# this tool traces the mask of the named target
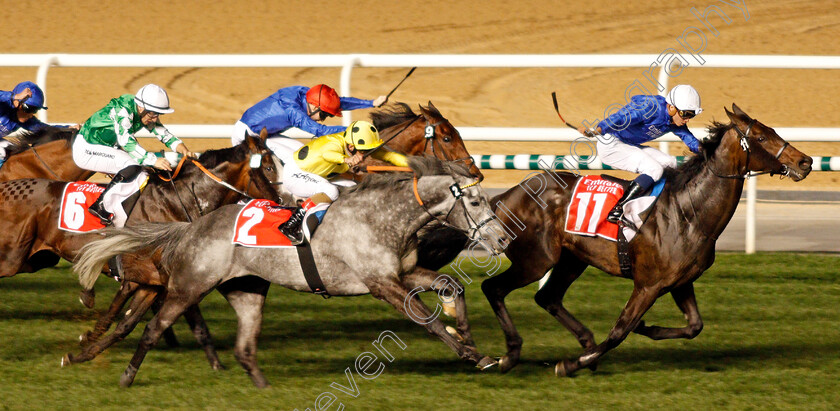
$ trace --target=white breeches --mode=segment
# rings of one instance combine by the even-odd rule
[[[329,180],[316,174],[311,173],[301,170],[294,161],[286,161],[283,172],[283,184],[286,190],[298,197],[307,198],[319,193],[324,193],[333,201],[337,200],[339,193],[338,186],[352,186],[356,184],[353,180],[337,179]]]
[[[81,135],[75,139],[73,146],[73,160],[81,168],[88,170],[112,175],[129,166],[138,164],[129,154],[120,149],[112,147],[87,143]],[[139,191],[147,179],[148,175],[145,171],[141,171],[137,177],[131,181],[116,184],[106,192],[103,198],[103,204],[106,210],[114,214],[113,222],[116,227],[123,227],[127,217],[121,203],[130,196]]]
[[[660,179],[666,167],[676,168],[676,158],[660,151],[652,147],[631,145],[623,142],[611,134],[606,134],[603,139],[599,138],[596,145],[597,153],[603,163],[614,168],[641,174],[645,174],[649,176],[655,181]]]

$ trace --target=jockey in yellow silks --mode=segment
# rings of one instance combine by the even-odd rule
[[[301,225],[306,211],[320,204],[327,204],[337,199],[339,194],[338,185],[347,186],[356,184],[349,180],[340,179],[335,177],[361,162],[365,152],[376,149],[383,143],[376,128],[371,123],[364,121],[355,121],[343,132],[318,137],[294,152],[291,159],[287,157],[284,159],[283,186],[295,196],[307,198],[303,204],[279,230],[286,235],[294,242],[302,241]],[[398,166],[408,167],[406,156],[379,148],[369,156]]]

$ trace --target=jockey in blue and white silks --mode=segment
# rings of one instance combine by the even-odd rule
[[[241,118],[235,125],[231,138],[232,144],[236,145],[243,141],[245,135],[258,136],[264,127],[268,134],[267,146],[279,157],[284,160],[301,147],[302,143],[281,135],[282,132],[294,127],[310,133],[315,137],[342,132],[347,128],[343,126],[327,126],[319,123],[332,116],[342,117],[341,111],[378,107],[387,101],[386,96],[380,96],[374,100],[366,100],[350,97],[339,97],[336,91],[328,86],[320,84],[311,88],[303,86],[294,86],[282,88],[245,111]]]
[[[619,202],[609,214],[608,221],[616,222],[622,217],[624,204],[643,193],[661,178],[665,167],[676,167],[676,158],[654,148],[640,145],[670,132],[678,136],[692,152],[697,153],[700,147],[699,140],[686,128],[689,120],[702,112],[699,93],[690,85],[678,85],[671,90],[666,97],[641,95],[633,96],[630,103],[599,123],[594,132],[599,135],[596,147],[597,153],[603,163],[613,168],[642,174],[630,184]],[[588,135],[589,130],[581,126],[578,131]]]

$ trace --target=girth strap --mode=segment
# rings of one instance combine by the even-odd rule
[[[296,246],[296,249],[306,282],[314,294],[319,295],[326,299],[331,297],[322,281],[317,268],[309,241],[305,239],[302,243]]]
[[[629,243],[624,235],[622,226],[620,224],[617,236],[617,254],[621,275],[626,278],[632,278],[632,260],[629,247]]]

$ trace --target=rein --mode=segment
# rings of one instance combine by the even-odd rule
[[[32,150],[36,157],[51,175],[57,180],[61,180],[61,179],[49,166],[43,159],[36,150],[34,145],[30,145],[30,150]]]

